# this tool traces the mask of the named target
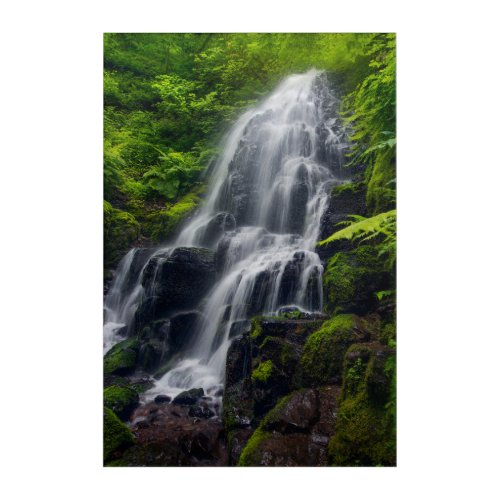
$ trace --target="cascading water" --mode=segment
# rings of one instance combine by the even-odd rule
[[[243,114],[233,127],[225,143],[222,154],[215,167],[212,185],[204,205],[196,217],[186,226],[169,248],[149,252],[150,262],[170,256],[174,247],[202,247],[214,249],[219,263],[217,281],[207,294],[199,307],[201,312],[190,333],[191,342],[185,347],[181,357],[147,394],[149,398],[161,393],[173,396],[186,389],[202,387],[209,396],[219,395],[223,387],[226,355],[233,337],[238,334],[238,326],[255,314],[275,315],[281,307],[292,305],[308,311],[322,311],[322,264],[314,249],[319,234],[321,217],[328,201],[328,194],[340,169],[346,141],[336,115],[337,102],[329,87],[326,77],[315,69],[304,74],[290,76],[259,106]],[[143,299],[142,276],[147,266],[143,254],[140,266],[136,249],[132,251],[121,262],[113,287],[106,301],[105,347],[109,348],[130,326],[137,308]]]

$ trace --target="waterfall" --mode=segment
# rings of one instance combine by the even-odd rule
[[[216,283],[199,306],[202,313],[190,332],[191,341],[176,364],[165,374],[147,394],[148,398],[160,393],[174,396],[187,388],[202,387],[208,396],[220,394],[223,387],[226,355],[235,333],[234,326],[257,314],[275,315],[281,307],[292,305],[307,311],[322,311],[322,264],[314,249],[319,234],[321,217],[326,207],[332,184],[338,183],[346,139],[337,116],[338,103],[324,74],[313,70],[285,79],[267,99],[241,116],[228,134],[215,168],[205,204],[194,218],[186,225],[171,247],[204,247],[214,250],[221,265]],[[137,257],[137,250],[131,250],[123,259],[106,303],[105,346],[109,347],[132,321],[142,293],[141,276],[148,262],[142,254],[142,262],[132,266]],[[161,249],[146,256],[161,255],[167,249]]]

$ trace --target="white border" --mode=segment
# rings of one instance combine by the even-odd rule
[[[294,1],[208,2],[127,1],[75,2],[45,0],[12,3],[2,6],[2,197],[2,348],[1,371],[3,408],[1,412],[3,488],[10,498],[86,499],[93,496],[132,499],[155,496],[198,498],[305,498],[322,497],[390,499],[453,498],[494,498],[498,440],[498,327],[493,314],[498,298],[498,246],[493,239],[497,232],[498,155],[492,148],[498,144],[498,48],[494,2],[399,1],[301,2]],[[101,464],[101,208],[102,35],[103,31],[213,31],[397,31],[398,40],[399,386],[398,467],[394,469],[102,469]]]

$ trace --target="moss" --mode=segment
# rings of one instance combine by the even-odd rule
[[[272,375],[276,370],[276,368],[271,360],[266,361],[262,362],[252,371],[251,377],[254,382],[264,383],[268,381]]]
[[[350,347],[345,357],[341,403],[339,409],[334,434],[329,443],[328,448],[329,459],[333,465],[352,466],[395,465],[396,459],[395,383],[394,356],[388,351],[381,351],[379,347],[356,344]]]
[[[333,187],[331,191],[331,196],[333,200],[344,195],[351,196],[360,192],[365,189],[365,184],[361,182],[361,183],[346,182],[346,183],[341,184]]]
[[[340,252],[334,255],[328,262],[323,281],[327,302],[326,307],[331,313],[348,312],[365,313],[373,309],[378,305],[375,291],[388,288],[391,279],[389,273],[385,271],[377,248],[370,245],[362,245],[348,252]]]
[[[382,409],[370,405],[362,393],[360,396],[343,401],[339,409],[337,419],[336,432],[329,442],[328,447],[328,452],[331,463],[335,465],[346,466],[363,466],[384,465],[388,466],[395,465],[395,436],[388,421],[386,412]]]
[[[113,385],[104,390],[104,406],[110,409],[121,418],[125,420],[129,416],[131,411],[139,404],[139,397],[137,391],[130,387]]]
[[[253,317],[251,321],[251,325],[250,338],[254,341],[260,340],[259,339],[262,334],[262,327],[260,321],[263,317]]]
[[[126,340],[115,345],[104,357],[104,375],[114,374],[121,375],[129,373],[134,370],[137,359],[137,352],[139,348],[139,344],[138,340],[133,338],[133,339]]]
[[[319,330],[310,335],[305,345],[303,355],[300,362],[302,371],[302,378],[306,385],[320,385],[333,382],[340,378],[344,356],[349,346],[357,340],[354,332],[357,322],[357,316],[348,314],[343,314],[334,317],[330,320],[325,322]]]
[[[261,443],[271,436],[271,433],[263,430],[259,427],[252,435],[248,441],[241,454],[238,462],[238,466],[257,466],[261,465],[260,462],[261,454],[260,456],[259,450]]]
[[[188,194],[183,197],[176,203],[163,210],[158,211],[150,215],[146,226],[146,230],[154,241],[162,241],[171,236],[184,220],[192,214],[197,208],[201,202],[200,196],[201,191],[199,187],[197,190]]]
[[[126,252],[138,239],[140,234],[140,225],[133,215],[127,212],[113,208],[110,203],[104,200],[104,263],[106,268],[111,268],[115,267]]]
[[[376,156],[373,166],[367,173],[369,176],[367,182],[367,206],[370,213],[374,215],[378,213],[387,211],[395,208],[395,195],[394,186],[391,186],[391,181],[396,178],[395,159],[395,150],[392,148],[388,148]]]
[[[103,416],[104,420],[103,435],[103,442],[104,462],[106,462],[118,452],[123,451],[134,443],[133,435],[125,424],[123,424],[113,411],[105,407]]]

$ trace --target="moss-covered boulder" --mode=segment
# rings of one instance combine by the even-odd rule
[[[351,314],[342,314],[334,317],[330,320],[325,322],[320,329],[313,333],[306,342],[303,355],[300,362],[303,382],[308,386],[313,386],[331,383],[339,383],[341,378],[344,356],[349,346],[356,342],[362,334],[362,323],[359,317]]]
[[[385,270],[383,260],[379,255],[379,248],[369,245],[362,245],[352,251],[336,253],[328,262],[323,278],[326,307],[331,313],[349,312],[364,314],[377,308],[378,302],[375,292],[393,288],[393,278],[389,272]]]
[[[104,201],[104,268],[114,268],[126,252],[138,239],[140,234],[140,225],[133,215],[127,212],[113,208],[110,203]]]
[[[129,374],[135,370],[140,345],[138,340],[135,337],[121,342],[112,347],[106,354],[104,358],[104,375],[124,375]]]
[[[345,357],[341,402],[335,427],[335,432],[328,445],[330,463],[339,466],[373,466],[377,465],[390,466],[396,465],[395,389],[395,356],[394,351],[375,341],[369,344],[355,344],[350,347]]]
[[[139,404],[139,396],[136,390],[130,387],[116,385],[108,387],[104,390],[104,406],[112,410],[121,420],[127,420],[133,411]]]
[[[103,457],[106,464],[110,459],[119,458],[120,454],[134,443],[133,435],[125,424],[124,425],[117,416],[111,409],[104,407],[103,420],[104,418],[103,429]]]
[[[327,443],[333,431],[338,405],[339,390],[335,387],[329,386],[318,389],[300,389],[282,398],[276,405],[262,420],[242,451],[238,462],[239,466],[308,466],[327,465]]]

